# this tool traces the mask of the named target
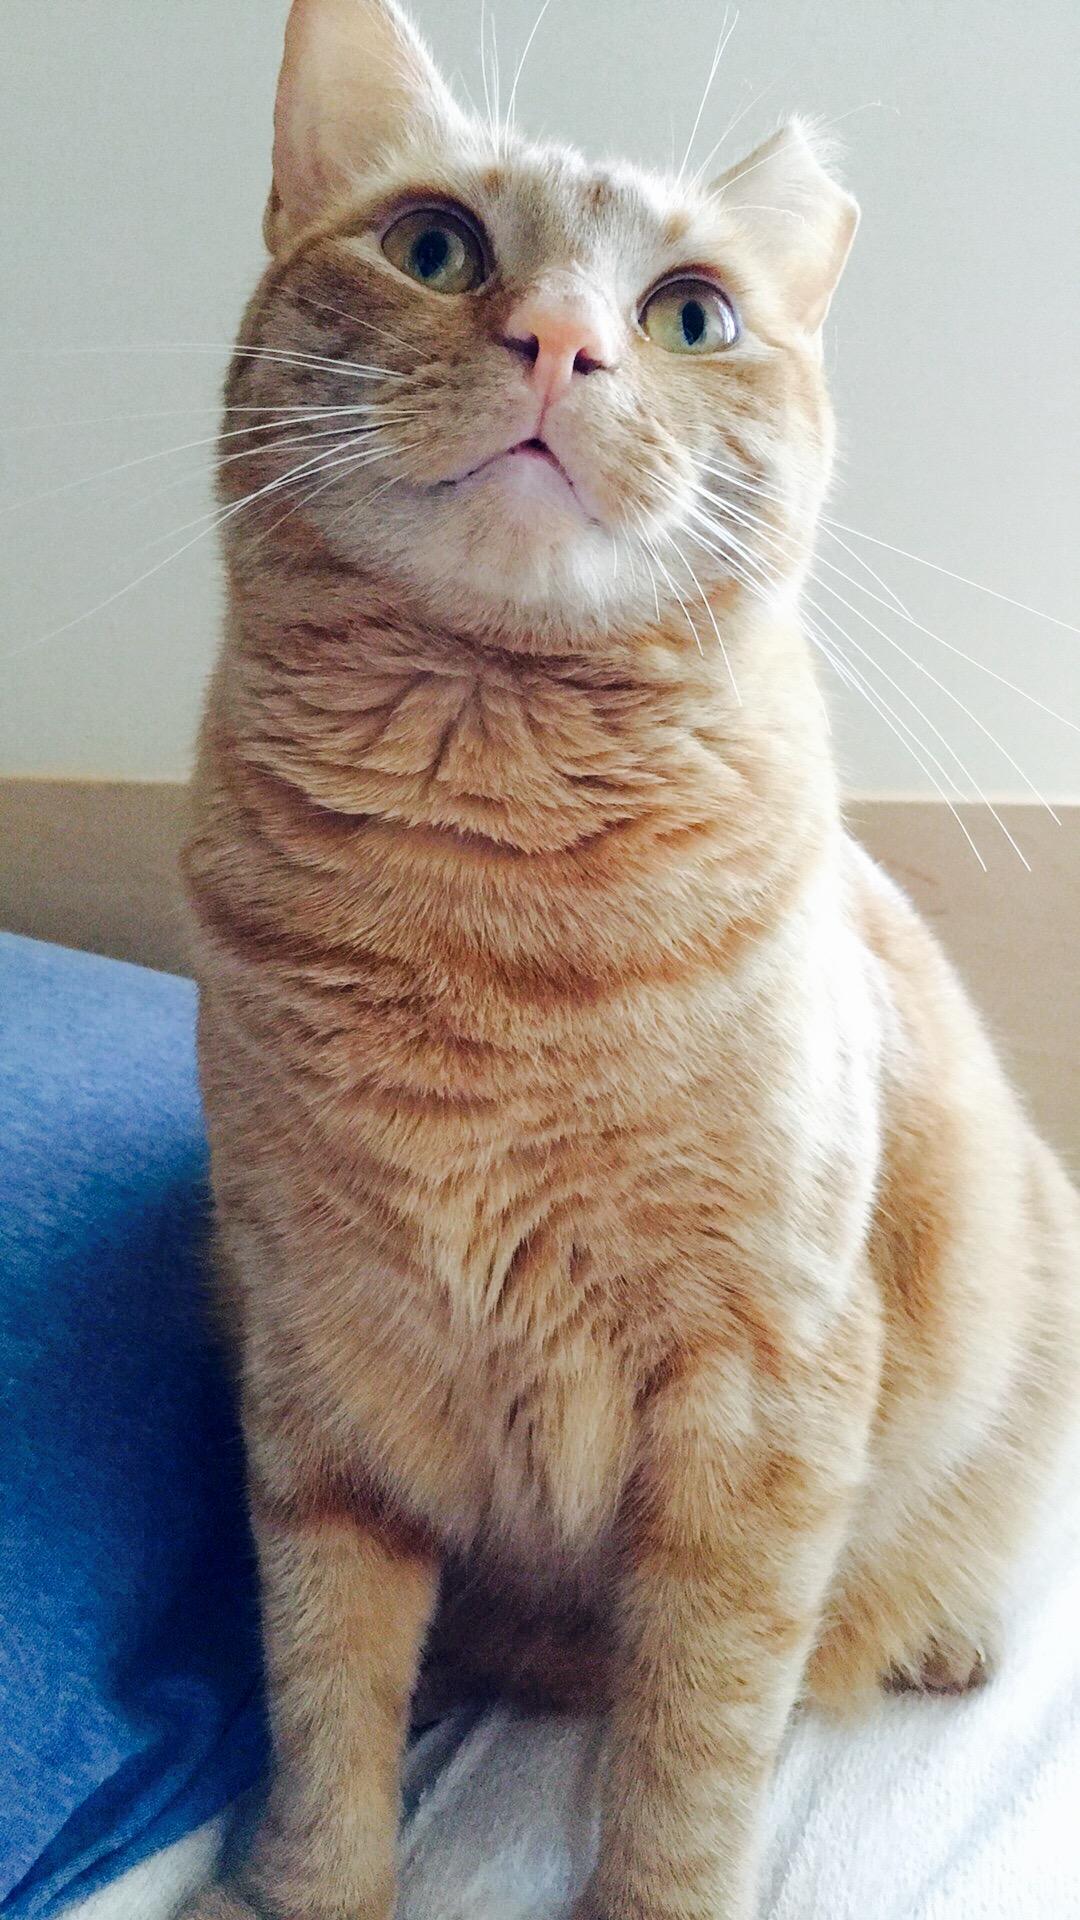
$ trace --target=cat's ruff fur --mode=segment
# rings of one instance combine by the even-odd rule
[[[296,0],[283,81],[268,232],[277,254],[248,314],[228,393],[233,405],[364,398],[383,403],[388,464],[347,471],[308,504],[278,493],[229,519],[230,624],[204,731],[187,876],[200,930],[201,1050],[227,1288],[241,1359],[278,1764],[270,1815],[240,1884],[204,1897],[198,1919],[389,1920],[401,1742],[443,1560],[457,1583],[455,1617],[475,1669],[510,1665],[534,1691],[545,1681],[524,1627],[546,1619],[555,1687],[611,1691],[601,1862],[580,1913],[596,1920],[749,1920],[758,1804],[786,1718],[801,1689],[840,1709],[890,1677],[965,1685],[993,1650],[1001,1571],[1029,1514],[1076,1377],[1078,1227],[1072,1191],[1022,1113],[953,974],[908,905],[843,834],[820,699],[798,621],[798,577],[831,458],[818,331],[855,219],[800,133],[782,135],[716,195],[489,142],[452,107],[409,28],[381,0]],[[527,432],[528,372],[500,339],[508,304],[541,265],[617,315],[623,270],[648,284],[665,249],[696,264],[720,256],[744,303],[746,345],[726,360],[670,365],[641,338],[560,402],[558,455],[582,476],[591,513],[425,485]],[[789,543],[785,577],[763,598],[706,554],[696,570],[739,689],[664,581],[634,567],[635,513],[678,527],[694,465],[718,445],[781,498],[772,521]],[[383,206],[419,187],[480,204],[505,272],[490,294],[442,300],[389,269],[367,235]],[[275,481],[298,455],[253,452],[221,470],[228,500]],[[365,385],[264,351],[340,353],[344,335],[355,360],[390,369]]]

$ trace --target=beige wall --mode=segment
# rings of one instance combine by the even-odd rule
[[[834,510],[848,519],[1067,616],[1079,617],[1080,416],[1076,360],[1080,225],[1076,218],[1080,7],[1070,0],[1007,7],[976,0],[750,1],[744,8],[702,126],[701,154],[760,88],[729,151],[765,131],[783,108],[807,108],[841,121],[866,219],[829,339],[847,451]],[[0,256],[0,504],[210,433],[227,340],[260,259],[258,224],[267,176],[270,108],[285,0],[4,0],[0,130],[6,228]],[[152,778],[183,776],[216,630],[219,592],[211,541],[203,540],[129,593],[123,589],[199,531],[188,524],[207,506],[207,450],[197,447],[0,518],[0,649],[19,648],[111,598],[95,617],[1,665],[0,771]],[[519,117],[530,127],[660,160],[684,147],[723,10],[655,0],[552,0],[522,80]],[[928,626],[1080,719],[1080,640],[898,561],[884,569]],[[1058,795],[1077,791],[1076,737],[867,602],[867,610],[972,705],[1037,781]],[[864,629],[860,640],[906,682],[989,789],[1023,793],[1017,770],[883,639]],[[926,784],[880,721],[839,701],[839,740],[853,783],[869,791]],[[415,10],[450,67],[478,94],[478,0],[415,0]],[[539,0],[491,0],[505,76],[534,22]],[[38,424],[150,410],[173,417],[36,431]],[[144,344],[185,350],[131,353]]]

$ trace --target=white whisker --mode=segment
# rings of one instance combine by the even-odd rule
[[[515,125],[515,108],[519,85],[528,55],[550,4],[550,0],[543,0],[536,19],[526,41],[515,71],[509,97],[503,131],[508,135]]]
[[[233,405],[224,407],[217,401],[197,406],[95,415],[60,421],[37,421],[9,427],[0,427],[0,439],[26,434],[80,430],[84,428],[172,418],[200,416],[218,416],[229,413],[261,414],[270,413],[285,415],[292,413],[311,414],[328,414],[353,411],[352,407],[307,406],[302,403],[293,403],[276,406]],[[364,406],[378,403],[359,403]]]
[[[834,528],[882,548],[1015,608],[1080,637],[1080,627],[933,561],[830,517],[825,523],[830,529]]]
[[[932,766],[937,766],[955,793],[959,790],[936,756],[889,704],[848,661],[843,660],[812,622],[806,620],[808,634],[840,678],[856,688],[909,752],[944,800],[983,870],[987,871],[985,862],[971,834],[945,788],[932,771]],[[727,553],[720,556],[753,595],[764,599],[764,587],[773,587],[779,583],[779,576],[759,562],[732,534],[726,536],[745,557],[747,564],[760,577],[762,584],[758,585],[750,573]],[[708,541],[691,531],[689,536],[710,552],[719,551]],[[921,715],[921,710],[899,689]]]
[[[742,167],[736,170],[725,182],[719,196],[722,200],[724,193],[741,180],[747,177],[762,166],[769,164],[772,158],[771,154],[766,153],[756,160],[750,161]]]
[[[953,690],[938,678],[928,667],[891,635],[879,626],[860,608],[849,601],[828,582],[815,575],[816,582],[843,606],[882,638],[919,672],[928,679],[975,725],[1002,755],[1040,803],[1055,820],[1059,820],[1057,813],[1006,747]],[[764,527],[771,544],[779,550],[779,544],[772,530],[756,516],[735,507],[729,502],[716,502],[718,509],[733,516],[739,523],[750,528]],[[829,562],[821,561],[829,569],[872,600],[879,601],[879,597],[849,575]],[[804,602],[826,618],[831,618],[826,612],[803,589]],[[1015,848],[1016,844],[1004,823],[996,816]],[[917,628],[919,623],[912,622]]]
[[[984,873],[988,871],[987,863],[950,794],[938,779],[925,758],[912,731],[877,694],[849,663],[842,660],[818,637],[815,643],[840,680],[844,681],[858,691],[907,751],[944,801]]]
[[[647,569],[653,592],[656,620],[658,627],[662,619],[659,599],[658,582],[656,572],[650,557],[651,550],[643,539],[643,559]]]
[[[1029,866],[1022,850],[999,813],[983,792],[964,762],[942,732],[918,704],[871,654],[843,629],[831,614],[810,601],[822,617],[828,621],[848,644],[854,647],[893,688],[940,740],[952,759],[956,762],[965,778],[969,780],[983,803],[1024,865]],[[767,568],[729,531],[725,529],[721,537],[742,554],[748,566],[761,575],[762,579],[774,585],[778,583],[779,577],[772,568]],[[955,789],[955,784],[932,749],[915,734],[882,696],[877,696],[900,727],[907,731],[918,744],[921,750],[952,784]],[[690,537],[730,565],[731,561],[728,554],[691,530]],[[804,611],[803,618],[811,637],[818,640],[825,640],[820,628],[815,628]],[[858,669],[851,667],[852,673],[858,673]]]
[[[840,577],[869,600],[900,617],[912,628],[997,682],[1060,724],[1080,734],[1080,723],[1073,721],[987,664],[921,623],[906,611],[898,601],[894,606],[842,569],[818,554],[816,563]],[[876,626],[860,608],[849,608],[869,626],[900,651],[964,710],[973,723],[982,730],[1045,806],[1049,805],[1002,745],[966,706],[913,655],[907,653],[894,638]],[[769,537],[776,538],[775,530],[766,522],[746,508],[737,508],[729,501],[723,501],[723,508],[738,517],[743,525],[763,528]],[[819,584],[847,605],[835,589],[819,577]]]
[[[73,479],[16,501],[0,504],[0,517],[55,499],[98,481],[108,479],[143,466],[187,452],[215,446],[222,440],[274,431],[281,427],[290,428],[304,424],[302,419],[278,418],[272,421],[249,425],[149,453]],[[416,416],[411,412],[386,413],[376,404],[330,410],[345,415],[380,412],[380,422],[410,419]],[[218,464],[227,464],[229,459],[250,457],[259,450],[230,456]],[[320,430],[327,434],[339,434],[344,421],[333,427]]]
[[[704,606],[717,638],[726,671],[730,680],[736,703],[741,707],[742,701],[726,646],[710,602],[696,574],[670,534],[666,536],[684,566]]]
[[[3,349],[4,352],[34,354],[40,357],[62,357],[132,353],[153,353],[172,354],[205,353],[265,359],[299,367],[369,378],[405,379],[405,374],[384,367],[318,356],[298,350],[266,348],[226,343],[129,343],[118,346],[89,346],[31,349]]]
[[[283,487],[300,475],[322,464],[324,468],[337,463],[330,460],[333,449],[329,449],[310,461],[304,463],[216,515],[211,525],[206,527],[174,552],[100,602],[49,632],[6,652],[2,657],[4,664],[42,646],[49,644],[103,612],[153,577],[242,510]],[[358,455],[345,455],[347,461],[355,461]]]
[[[831,119],[818,123],[829,130],[839,125],[851,117],[870,110],[884,110],[900,116],[900,109],[897,105],[878,99],[874,99],[853,106]]]
[[[819,606],[817,612],[888,684],[915,713],[941,743],[972,788],[977,799],[986,809],[1024,866],[1030,871],[1030,864],[999,811],[982,788],[966,763],[942,731],[906,689],[827,611]],[[955,783],[929,747],[920,739],[920,745],[955,787]],[[906,727],[907,723],[890,707],[899,724]],[[815,630],[821,638],[821,629]]]
[[[936,573],[1079,637],[1080,626],[939,563],[826,514],[820,514],[820,524],[860,565],[868,566],[839,536],[845,534],[883,549]],[[784,498],[778,489],[764,487],[745,478],[733,467],[712,461],[705,461],[705,469],[747,491],[780,503]],[[867,568],[885,592],[892,595],[898,607],[910,618],[904,604],[889,585]]]
[[[677,176],[681,181],[686,170],[722,57],[738,22],[738,8],[729,22],[729,9],[726,8],[722,26],[705,86]]]
[[[340,463],[340,469],[334,472],[328,480],[320,480],[314,487],[304,490],[296,502],[256,538],[252,546],[260,546],[295,513],[304,509],[316,498],[360,466],[373,464],[373,455],[365,449]],[[332,531],[352,509],[351,503],[328,523],[326,531]],[[413,443],[403,448],[382,450],[376,457],[386,457],[391,451],[408,452],[421,443]],[[368,498],[367,505],[385,491],[386,487],[377,489]],[[396,475],[388,485],[398,483],[401,477]]]
[[[384,429],[379,426],[363,427],[349,430],[346,438],[341,437],[345,430],[345,423],[339,423],[333,428],[276,442],[225,457],[216,463],[215,471],[219,472],[225,467],[245,459],[255,458],[264,451],[273,453],[311,445],[324,438],[333,438],[340,447],[367,445]],[[144,508],[152,502],[205,475],[206,468],[187,471],[178,479],[139,497],[138,501],[125,503],[127,507]],[[148,546],[158,545],[163,538],[171,538],[172,534],[154,536],[144,544]],[[413,416],[402,416],[407,420]]]
[[[715,160],[723,146],[750,111],[762,102],[778,83],[773,81],[746,102],[726,125],[718,140],[710,150],[692,176],[693,184],[699,186],[705,174]]]
[[[696,643],[699,654],[704,658],[704,653],[699,632],[684,599],[654,544],[649,542],[643,517],[638,515],[642,530],[642,539],[646,542],[648,551],[658,567],[679,604]]]
[[[859,568],[869,575],[881,589],[902,617],[908,620],[913,618],[908,608],[888,582],[875,572],[856,550],[828,525],[822,525],[822,531],[838,545]]]
[[[486,31],[486,0],[480,0],[480,55],[481,77],[486,115],[490,124],[492,115],[491,110],[491,102],[487,68]]]
[[[991,730],[952,689],[937,676],[913,653],[848,600],[833,586],[818,575],[817,582],[849,611],[853,613],[946,696],[969,720],[999,752],[1033,795],[1054,820],[1060,824],[1060,817],[1021,765]],[[971,664],[979,664],[946,641],[940,642],[962,658],[971,660]],[[1042,703],[1018,688],[1012,689],[1037,706],[1044,707]],[[859,588],[876,601],[879,597],[865,588]],[[910,622],[918,631],[929,632],[917,622]],[[833,569],[846,579],[850,578],[841,569]],[[1067,725],[1074,726],[1062,716],[1054,715]],[[1074,730],[1080,732],[1080,726],[1075,726]],[[930,633],[931,639],[939,637]],[[1050,708],[1042,708],[1049,713]]]
[[[490,135],[496,155],[500,152],[501,134],[499,107],[499,82],[497,42],[494,21],[488,14],[487,0],[480,0],[480,53],[483,88]],[[488,58],[488,31],[490,25],[491,72],[489,77]]]
[[[383,458],[396,451],[409,451],[408,445],[404,448],[359,446],[361,435],[351,433],[323,451],[327,457],[359,448],[354,454],[355,460]],[[168,533],[156,536],[142,545],[152,547],[158,545],[165,539],[171,539],[206,520],[220,515],[221,507],[213,506],[194,516],[188,521],[170,529]],[[313,472],[321,471],[321,455],[315,455],[308,461],[301,461],[280,478],[283,486],[299,475],[303,476],[309,470]],[[246,497],[244,504],[251,504],[260,497],[263,490],[256,489]]]
[[[405,351],[416,353],[416,348],[400,337],[384,329],[376,327],[373,322],[362,316],[354,314],[324,301],[317,300],[312,296],[302,291],[297,291],[295,297],[309,306],[337,316],[352,325],[365,328]]]

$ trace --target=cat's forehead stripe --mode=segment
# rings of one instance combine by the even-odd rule
[[[679,209],[668,213],[661,228],[661,238],[665,247],[675,249],[685,243],[695,226],[693,218],[687,211]]]
[[[589,167],[575,154],[563,153],[532,156],[533,164],[522,156],[514,163],[494,162],[473,173],[474,188],[492,216],[503,212],[525,218],[535,239],[543,235],[545,245],[576,252],[594,236],[626,234],[627,240],[652,242],[667,250],[678,248],[695,229],[695,214],[686,206],[671,205],[653,182],[643,180],[629,168]]]
[[[598,173],[586,182],[584,195],[585,203],[589,211],[596,215],[617,207],[620,191],[610,176],[604,173]]]

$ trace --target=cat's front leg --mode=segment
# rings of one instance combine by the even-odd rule
[[[574,1920],[751,1920],[755,1907],[757,1832],[762,1797],[801,1678],[865,1453],[871,1367],[855,1356],[847,1332],[809,1368],[792,1362],[795,1377],[769,1376],[751,1356],[716,1355],[659,1386],[645,1411],[639,1462],[626,1502],[620,1628],[599,1863]]]
[[[205,1908],[205,1920],[253,1914],[284,1920],[390,1920],[395,1904],[395,1849],[400,1810],[400,1769],[418,1663],[436,1597],[438,1564],[430,1544],[376,1500],[365,1501],[353,1483],[344,1499],[340,1488],[297,1504],[261,1497],[256,1476],[253,1503],[262,1581],[264,1629],[275,1753],[275,1770],[268,1812],[235,1888]]]

